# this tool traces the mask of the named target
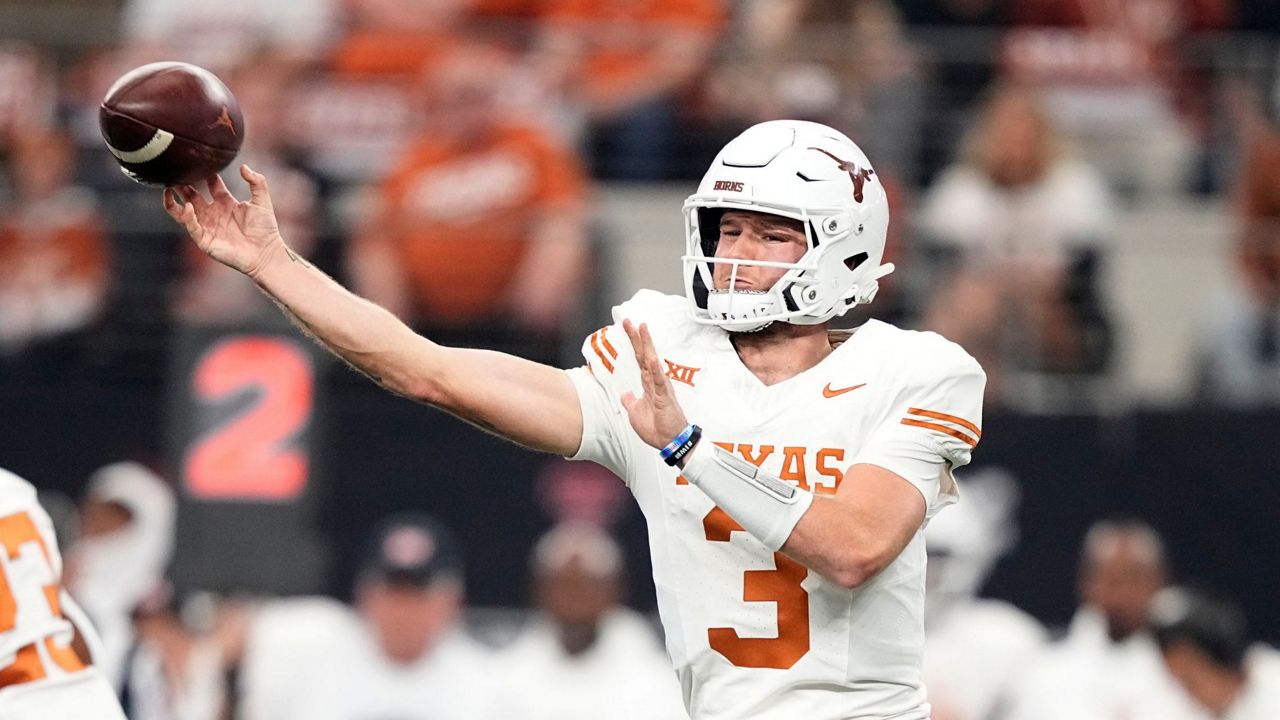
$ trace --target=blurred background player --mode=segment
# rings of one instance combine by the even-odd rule
[[[67,552],[67,587],[77,596],[101,633],[104,648],[99,666],[117,689],[123,685],[125,658],[134,642],[133,615],[135,608],[163,579],[173,551],[177,507],[172,488],[160,477],[139,463],[121,462],[102,467],[90,476],[81,509],[81,536]]]
[[[1193,720],[1203,717],[1165,669],[1150,628],[1151,599],[1167,584],[1169,571],[1163,541],[1151,526],[1136,519],[1099,521],[1086,534],[1080,556],[1079,591],[1082,604],[1072,620],[1068,633],[1033,664],[1018,685],[1018,693],[1007,716],[1011,720],[1076,720],[1082,718],[1127,718],[1133,720]]]
[[[372,540],[366,560],[358,576],[354,608],[323,600],[285,600],[260,608],[247,624],[242,681],[244,717],[248,720],[362,720],[366,718],[395,718],[399,720],[495,720],[513,717],[513,708],[505,703],[500,677],[493,675],[489,651],[465,635],[459,625],[464,596],[461,549],[451,531],[427,516],[405,515],[388,519]]]
[[[596,720],[600,718],[678,720],[687,718],[681,703],[679,685],[648,621],[620,604],[625,577],[621,549],[602,529],[585,523],[566,523],[553,528],[537,542],[530,557],[535,615],[512,643],[500,653],[496,672],[510,685],[522,720]]]
[[[124,716],[109,683],[94,664],[90,652],[97,644],[92,627],[62,586],[62,563],[51,521],[37,501],[35,489],[21,477],[0,468],[0,616],[0,716],[8,720],[63,720],[67,718],[123,720]]]
[[[966,475],[963,503],[931,520],[924,532],[928,557],[925,615],[925,680],[935,720],[989,720],[1000,717],[1026,668],[1046,647],[1049,635],[1039,622],[1009,602],[981,597],[981,591],[999,559],[1016,545],[1019,490],[1014,478],[999,469],[983,468]]]
[[[1235,603],[1203,592],[1184,588],[1167,588],[1154,598],[1152,610],[1153,630],[1167,668],[1197,704],[1216,720],[1266,720],[1280,716],[1280,656],[1273,648],[1253,642],[1244,614]]]

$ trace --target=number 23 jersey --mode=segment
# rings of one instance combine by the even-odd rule
[[[901,554],[879,574],[854,590],[839,586],[784,555],[770,551],[659,457],[631,428],[619,398],[628,391],[641,395],[639,372],[621,321],[647,322],[662,366],[688,418],[706,429],[703,443],[713,443],[816,495],[834,495],[848,467],[865,462],[891,470],[916,487],[926,500],[926,519],[959,498],[951,470],[967,463],[980,437],[981,405],[985,376],[975,360],[956,345],[935,334],[905,331],[878,321],[868,322],[815,366],[783,382],[766,387],[741,362],[726,331],[690,320],[683,298],[643,291],[613,310],[615,323],[592,334],[583,344],[586,367],[567,371],[577,387],[584,417],[583,441],[575,458],[600,462],[625,480],[646,517],[658,604],[667,644],[691,716],[698,719],[767,718],[926,720],[930,713],[921,679],[925,554],[922,526]]]

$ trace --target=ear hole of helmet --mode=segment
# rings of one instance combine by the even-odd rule
[[[788,311],[792,312],[796,312],[800,307],[793,296],[797,293],[801,291],[799,286],[793,283],[792,286],[787,292],[782,293],[783,300]]]
[[[720,221],[725,211],[723,208],[704,208],[698,210],[698,222],[701,248],[704,256],[714,257],[718,245],[720,231],[719,227]]]
[[[849,257],[844,260],[844,263],[849,270],[853,271],[867,260],[869,256],[866,252],[861,252],[857,254]]]

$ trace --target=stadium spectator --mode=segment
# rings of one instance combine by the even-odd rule
[[[347,4],[348,14],[345,32],[332,51],[331,66],[340,75],[356,78],[413,81],[435,64],[449,57],[464,40],[458,33],[473,0],[448,0],[426,3],[409,0],[349,0]]]
[[[1151,527],[1136,519],[1099,521],[1089,529],[1082,547],[1079,587],[1082,604],[1071,623],[1066,637],[1055,643],[1018,684],[1017,695],[1007,716],[1008,720],[1076,720],[1080,718],[1126,718],[1130,720],[1194,720],[1202,717],[1163,667],[1157,646],[1149,629],[1150,600],[1166,585],[1168,567],[1162,540]]]
[[[500,99],[507,62],[503,54],[480,52],[454,58],[431,74],[421,133],[380,187],[369,219],[361,223],[347,257],[356,291],[418,326],[501,332],[512,327],[552,335],[582,295],[587,256],[586,195],[585,178],[575,153],[546,130],[511,116],[501,108]]]
[[[123,462],[105,466],[91,474],[81,510],[82,536],[68,551],[67,584],[96,624],[102,636],[103,651],[99,666],[117,689],[122,687],[126,654],[134,642],[131,617],[135,608],[160,582],[172,554],[176,513],[174,492],[162,479],[140,464]]]
[[[922,89],[917,49],[906,41],[898,14],[890,0],[767,0],[744,3],[738,20],[740,27],[728,37],[705,85],[711,107],[706,111],[719,124],[733,127],[780,117],[794,117],[820,122],[846,130],[879,159],[878,166],[897,175],[915,170],[920,133]]]
[[[1280,717],[1280,655],[1273,649],[1261,644],[1251,645],[1251,637],[1243,612],[1232,602],[1203,593],[1182,588],[1168,588],[1154,598],[1152,610],[1154,632],[1167,668],[1187,692],[1211,717],[1223,720],[1269,720]]]
[[[520,720],[595,720],[605,718],[657,720],[686,718],[678,685],[653,630],[643,618],[619,604],[624,582],[622,551],[606,533],[592,525],[571,522],[552,529],[535,544],[531,558],[536,614],[511,645],[499,654],[499,674],[513,689]]]
[[[1202,400],[1227,407],[1280,406],[1280,131],[1268,129],[1258,131],[1247,145],[1236,205],[1241,224],[1235,252],[1235,272],[1230,282],[1213,292],[1208,301],[1199,331],[1201,365],[1198,391]]]
[[[282,60],[298,66],[310,64],[320,59],[336,35],[340,16],[340,0],[220,0],[216,3],[191,0],[128,0],[124,7],[122,20],[123,50],[132,57],[145,61],[180,58],[219,72],[237,66],[249,57],[268,49]]]
[[[1048,115],[1032,90],[1009,84],[994,91],[963,148],[961,160],[943,173],[922,201],[918,217],[922,243],[934,255],[935,293],[926,301],[924,325],[954,339],[977,357],[987,370],[989,399],[1009,401],[1001,380],[1010,372],[1090,373],[1104,370],[1109,360],[1111,332],[1098,287],[1115,216],[1107,186],[1095,169],[1065,153]]]
[[[377,532],[357,582],[355,608],[313,598],[281,600],[259,609],[248,622],[242,671],[243,717],[247,720],[350,720],[354,718],[396,718],[400,720],[484,720],[513,717],[514,709],[506,704],[500,678],[493,674],[488,651],[463,634],[458,625],[463,605],[463,569],[460,551],[451,531],[432,519],[414,514],[390,518]]]
[[[951,153],[963,134],[964,122],[996,78],[1002,35],[1009,20],[1011,0],[895,0],[905,23],[920,41],[917,45],[927,66],[927,90],[923,102],[927,108],[918,131],[922,136],[918,172],[909,179],[927,187],[951,159]]]
[[[103,309],[109,285],[109,259],[103,220],[95,198],[89,191],[72,183],[75,166],[75,152],[71,140],[62,131],[34,126],[14,133],[7,175],[13,196],[0,205],[0,359],[23,352],[38,354],[27,366],[46,373],[80,360],[85,336]]]
[[[588,128],[594,176],[612,179],[641,180],[663,179],[675,155],[677,97],[703,68],[727,15],[724,0],[545,0],[538,13],[539,31],[534,43],[534,60],[545,83],[559,92]]]
[[[968,474],[964,484],[964,499],[953,511],[934,517],[925,530],[927,556],[925,679],[935,720],[989,720],[1005,707],[1024,669],[1044,650],[1049,637],[1038,621],[1009,603],[979,596],[997,561],[1017,544],[1016,515],[1020,491],[1013,477],[997,469],[984,469]]]
[[[1004,62],[1008,72],[1043,89],[1054,116],[1088,159],[1101,168],[1118,188],[1140,194],[1157,195],[1186,189],[1199,143],[1207,132],[1207,92],[1186,62],[1194,54],[1186,42],[1191,33],[1224,29],[1231,23],[1234,0],[1145,0],[1141,2],[1112,2],[1108,0],[1028,0],[1012,5],[1015,28],[1006,35]]]
[[[7,38],[0,40],[0,151],[12,150],[11,145],[20,131],[47,126],[53,119],[57,103],[57,86],[54,78],[52,62],[38,46],[14,41]],[[5,181],[0,187],[0,198],[13,191]]]

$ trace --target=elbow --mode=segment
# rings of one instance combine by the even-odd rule
[[[394,392],[418,402],[438,407],[449,408],[449,393],[444,385],[435,378],[426,377],[403,378],[399,383],[389,383],[381,380],[379,381]]]
[[[836,560],[831,571],[828,575],[828,579],[845,589],[857,589],[878,575],[893,559],[888,552],[849,552]]]

